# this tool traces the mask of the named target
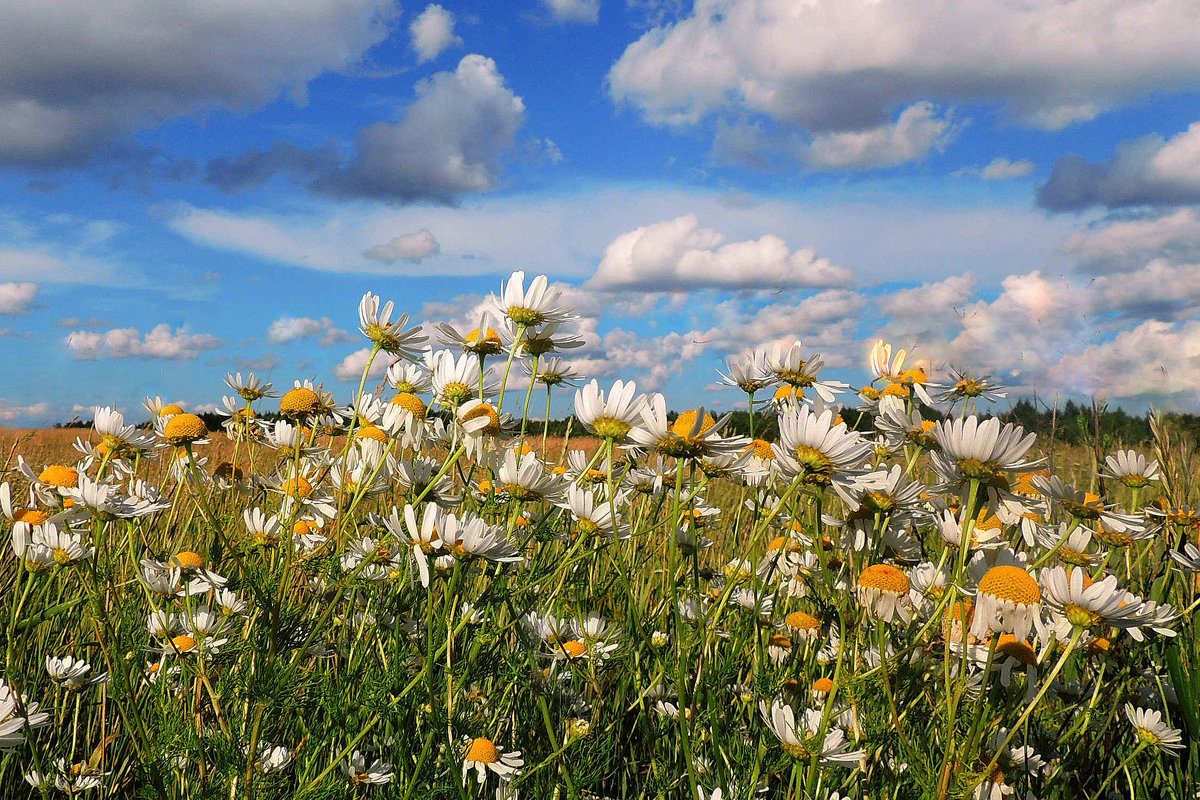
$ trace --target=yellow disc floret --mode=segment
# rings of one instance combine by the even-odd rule
[[[188,444],[203,438],[209,432],[203,420],[198,415],[187,413],[180,413],[172,417],[166,424],[163,430],[163,436],[166,441],[174,445]]]
[[[498,762],[500,758],[499,750],[491,740],[480,737],[472,740],[467,747],[465,755],[465,760],[469,762],[473,762],[485,764],[490,764]]]
[[[411,414],[418,420],[425,420],[427,413],[427,407],[423,400],[415,394],[408,392],[399,392],[390,402],[400,406]]]
[[[1033,605],[1041,601],[1041,591],[1035,580],[1023,569],[1017,566],[1001,565],[992,568],[985,574],[978,587],[980,592],[1021,605]]]
[[[320,397],[314,390],[304,387],[296,387],[285,393],[280,402],[280,410],[282,414],[294,416],[312,414],[317,412],[321,405]]]
[[[44,484],[60,488],[76,488],[78,484],[78,472],[74,468],[62,465],[51,465],[44,468],[38,479]]]
[[[903,571],[894,566],[886,564],[874,564],[863,570],[858,579],[858,585],[865,588],[872,588],[895,594],[906,594],[909,590],[909,580]]]

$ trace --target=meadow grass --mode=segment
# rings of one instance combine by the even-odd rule
[[[524,365],[545,392],[555,388],[529,307],[509,306],[507,350],[476,331],[464,338],[465,354],[412,358],[415,334],[364,298],[363,330],[379,358],[399,357],[388,375],[397,400],[366,393],[367,371],[347,407],[311,384],[280,394],[254,377],[231,376],[224,430],[210,433],[198,417],[152,400],[153,427],[136,429],[110,408],[73,444],[75,432],[5,432],[3,508],[12,543],[0,561],[0,620],[5,658],[0,706],[0,796],[398,798],[730,798],[1195,797],[1200,685],[1195,628],[1198,519],[1195,446],[1158,424],[1153,452],[1097,464],[1084,448],[1056,450],[1054,476],[1037,457],[1053,445],[970,413],[971,387],[949,387],[949,417],[935,426],[920,419],[934,381],[888,357],[858,400],[875,419],[874,433],[851,432],[821,396],[812,360],[787,347],[730,364],[752,397],[781,385],[776,442],[724,435],[723,422],[699,411],[664,417],[665,404],[622,385],[587,388],[575,401],[581,435],[544,439],[524,391],[511,418],[499,405],[510,371]]]

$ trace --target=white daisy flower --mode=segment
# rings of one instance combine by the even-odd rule
[[[380,297],[368,292],[363,295],[358,308],[361,333],[387,353],[408,360],[415,360],[420,352],[415,347],[426,341],[427,337],[421,334],[421,325],[405,330],[409,320],[408,314],[403,314],[393,322],[394,303],[390,300],[380,308]]]
[[[1127,718],[1134,729],[1135,738],[1138,742],[1155,748],[1174,757],[1178,757],[1180,751],[1185,749],[1181,730],[1172,728],[1165,724],[1160,711],[1143,708],[1135,708],[1127,704],[1124,710]]]
[[[560,289],[549,287],[547,276],[537,275],[531,282],[527,290],[524,286],[525,275],[524,271],[514,271],[507,282],[502,284],[500,297],[490,295],[490,301],[499,314],[516,324],[528,327],[542,325],[548,323],[565,321],[574,315],[568,308],[557,305],[561,293]]]
[[[503,779],[507,779],[525,764],[520,751],[501,751],[492,740],[481,737],[474,738],[464,737],[464,750],[462,774],[464,784],[471,769],[475,769],[477,782],[481,784],[485,781],[489,770],[495,773]]]

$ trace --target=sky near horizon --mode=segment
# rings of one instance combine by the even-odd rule
[[[1200,6],[1193,0],[981,0],[971,3],[900,0],[532,0],[427,4],[384,0],[61,0],[53,4],[0,0],[0,368],[0,425],[31,425],[88,416],[95,405],[113,404],[141,420],[141,398],[156,395],[198,410],[220,403],[226,371],[254,371],[281,386],[309,377],[350,399],[366,354],[356,323],[359,297],[372,290],[418,321],[465,323],[513,270],[548,274],[581,316],[573,326],[587,346],[563,355],[587,376],[666,392],[670,406],[734,407],[741,394],[714,385],[726,356],[794,338],[825,358],[827,375],[861,385],[872,340],[882,337],[930,363],[935,381],[960,366],[1041,398],[1097,396],[1126,408],[1200,409]]]

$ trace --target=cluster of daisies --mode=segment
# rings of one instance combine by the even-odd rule
[[[576,789],[568,762],[581,740],[639,731],[642,750],[675,766],[670,791],[707,800],[775,792],[852,793],[911,780],[984,799],[1038,793],[1067,778],[1077,734],[1094,724],[1110,730],[1123,707],[1131,759],[1148,748],[1175,757],[1186,747],[1172,678],[1150,659],[1133,675],[1117,648],[1154,652],[1194,610],[1200,551],[1192,542],[1200,515],[1160,484],[1160,464],[1130,449],[1112,454],[1085,489],[1052,474],[1036,456],[1034,434],[977,412],[976,404],[1006,396],[991,379],[954,371],[943,385],[882,341],[870,351],[871,384],[855,389],[824,374],[824,361],[797,340],[728,359],[720,380],[746,395],[748,436],[703,408],[672,412],[662,393],[641,394],[633,381],[587,382],[559,355],[582,345],[557,288],[515,272],[468,331],[445,323],[428,332],[371,293],[359,305],[360,331],[372,345],[359,389],[348,405],[309,380],[282,391],[255,375],[226,375],[220,462],[205,420],[159,398],[145,401],[153,425],[136,427],[114,408],[100,408],[70,464],[18,465],[0,491],[14,556],[6,562],[7,680],[0,682],[0,749],[22,749],[25,781],[40,790],[73,793],[152,780],[166,797],[170,774],[222,775],[231,787],[261,779],[299,792],[336,779],[357,790],[402,783],[413,797],[453,770],[456,784],[495,782],[498,797],[517,797],[523,784]],[[249,688],[266,665],[285,675],[336,680],[349,667],[406,675],[352,737],[320,742],[323,720],[271,718]],[[589,447],[547,449],[551,395],[568,388]],[[129,706],[188,702],[194,725],[161,729]],[[755,763],[738,775],[712,732],[715,724]],[[222,736],[240,767],[225,769],[194,741]],[[646,680],[617,705],[605,699],[631,669]],[[496,647],[525,670],[497,683]],[[427,728],[391,730],[388,714],[418,714]],[[16,687],[55,692],[51,713]],[[378,390],[365,390],[376,360],[388,361]],[[545,391],[545,416],[529,415],[534,387]],[[20,654],[53,648],[33,670]],[[66,744],[35,733],[46,727],[65,730]],[[86,612],[87,635],[71,632],[70,620]],[[79,600],[64,602],[63,587],[74,579]],[[1033,723],[1051,713],[1060,735]],[[615,793],[600,771],[594,791]]]

